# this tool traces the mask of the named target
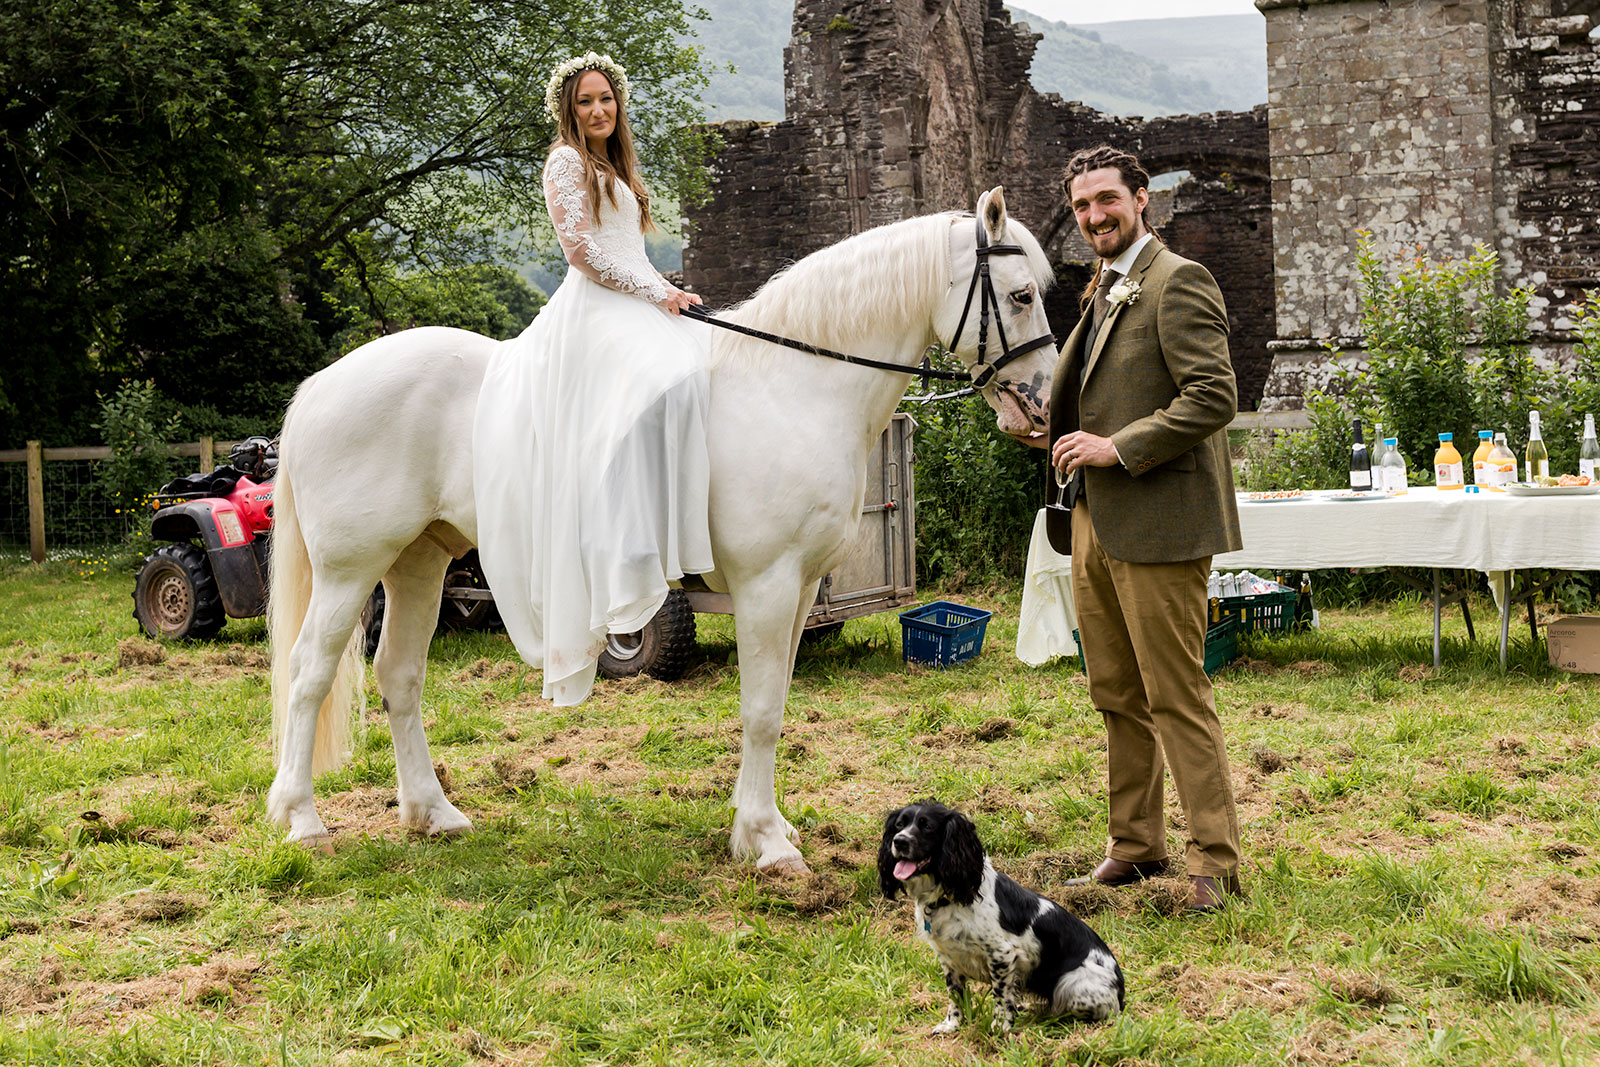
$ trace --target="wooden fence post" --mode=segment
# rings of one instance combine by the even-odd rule
[[[214,468],[214,445],[213,438],[209,435],[199,437],[199,473],[210,473]]]
[[[42,563],[46,560],[45,544],[43,478],[42,473],[42,443],[37,440],[26,441],[27,484],[31,558],[34,563]]]

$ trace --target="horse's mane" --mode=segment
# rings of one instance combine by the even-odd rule
[[[948,241],[952,221],[973,216],[945,213],[918,217],[874,228],[814,253],[783,269],[729,316],[732,320],[823,347],[845,348],[861,334],[863,321],[905,319],[944,295],[952,283]],[[1041,290],[1052,282],[1055,275],[1039,243],[1020,224],[1009,223],[1009,239],[1025,248],[1029,265]],[[773,345],[730,337],[721,352],[769,353],[779,351]]]

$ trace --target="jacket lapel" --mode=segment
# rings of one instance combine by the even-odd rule
[[[1084,376],[1085,387],[1097,364],[1100,355],[1121,312],[1132,301],[1125,301],[1110,308],[1100,329],[1094,338],[1091,350],[1085,356],[1087,367]],[[1164,247],[1158,237],[1147,242],[1124,280],[1133,279],[1142,285],[1145,274],[1158,254]]]

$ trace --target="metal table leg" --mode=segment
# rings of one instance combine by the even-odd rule
[[[1434,572],[1434,670],[1438,670],[1438,569],[1435,565]]]
[[[1507,667],[1509,620],[1513,603],[1513,597],[1512,593],[1515,580],[1514,572],[1507,571],[1505,592],[1500,605],[1501,611],[1499,656],[1502,673]]]

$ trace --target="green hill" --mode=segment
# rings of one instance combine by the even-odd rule
[[[1266,99],[1265,23],[1259,15],[1134,20],[1078,26],[1048,20],[1013,6],[1013,19],[1043,34],[1029,75],[1035,88],[1118,115],[1160,115],[1248,109]],[[697,0],[711,18],[701,26],[697,41],[709,61],[725,69],[715,73],[705,98],[712,120],[739,118],[772,121],[784,118],[782,53],[791,32],[793,0]]]

